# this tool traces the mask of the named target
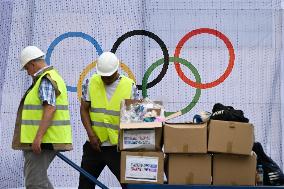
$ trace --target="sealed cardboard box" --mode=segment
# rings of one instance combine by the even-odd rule
[[[210,185],[211,183],[211,171],[212,163],[211,155],[209,154],[166,154],[168,155],[167,166],[167,175],[168,183],[171,184],[183,184],[183,185],[187,184]]]
[[[136,100],[127,99],[122,102],[121,106],[121,110],[120,114],[121,114],[119,133],[119,150],[131,150],[139,151],[144,150],[157,151],[161,151],[162,145],[162,122],[159,121],[159,118],[162,118],[161,114],[163,113],[161,102],[159,101],[153,101],[155,102],[150,101]]]
[[[120,179],[121,183],[143,183],[162,184],[164,180],[164,156],[162,152],[134,152],[122,151],[121,154],[121,177]]]
[[[213,185],[238,185],[251,186],[255,185],[256,177],[256,157],[255,153],[252,153],[252,154],[248,156],[244,155],[222,154],[214,154],[213,157]]]
[[[254,128],[252,124],[248,123],[237,122],[227,121],[211,120],[209,124],[208,152],[213,152],[224,153],[237,154],[250,155],[252,148],[254,140]]]
[[[180,123],[172,124],[166,123],[164,127],[164,152],[167,153],[206,153],[207,151],[207,123],[200,124],[186,123]]]

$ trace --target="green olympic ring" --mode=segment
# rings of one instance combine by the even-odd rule
[[[162,58],[153,63],[149,68],[148,68],[143,77],[142,84],[142,94],[143,98],[146,98],[148,96],[147,93],[147,88],[146,88],[148,81],[149,78],[154,69],[164,63],[164,59]],[[194,75],[196,82],[197,83],[201,83],[201,78],[197,70],[191,63],[184,59],[176,57],[169,57],[169,62],[174,63],[174,62],[178,62],[184,65],[191,70],[191,71]],[[196,92],[192,100],[189,105],[188,105],[184,108],[180,110],[181,114],[182,115],[190,111],[197,103],[201,95],[201,89],[197,88],[196,87]],[[171,115],[172,114],[177,113],[175,112],[165,112],[165,115],[166,117]]]

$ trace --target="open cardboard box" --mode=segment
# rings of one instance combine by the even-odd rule
[[[119,134],[119,150],[123,151],[124,150],[132,151],[135,150],[141,151],[144,150],[156,151],[160,151],[162,147],[162,122],[123,122],[122,119],[120,123]],[[140,103],[144,101],[142,100],[135,100],[127,99],[123,101],[122,100],[121,109],[124,108],[128,111],[131,104]],[[158,116],[161,116],[162,111],[160,110],[162,109],[152,108],[152,107],[147,109],[147,111],[150,111],[155,110]],[[158,101],[155,101],[154,103],[162,105],[162,102]],[[123,113],[121,110],[121,114]]]

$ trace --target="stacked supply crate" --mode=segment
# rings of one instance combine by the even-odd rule
[[[178,123],[174,124],[166,123],[164,127],[164,151],[166,154],[166,162],[165,166],[168,184],[190,184],[211,185],[211,175],[212,161],[211,154],[207,154],[207,123],[198,124],[188,123]]]
[[[119,143],[118,147],[121,152],[121,183],[151,183],[162,184],[164,180],[164,154],[162,151],[162,134],[163,108],[160,102],[154,102],[147,100],[124,100],[121,105],[121,112],[119,136]]]
[[[255,185],[256,167],[256,155],[252,152],[252,148],[254,140],[254,129],[252,124],[248,123],[215,120],[211,120],[209,126],[208,151],[213,153],[213,169],[212,173],[213,181],[213,185]]]

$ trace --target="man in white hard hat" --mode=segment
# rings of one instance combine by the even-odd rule
[[[80,111],[81,115],[81,119],[87,133],[88,138],[83,147],[83,153],[81,167],[94,176],[98,178],[106,164],[119,181],[120,179],[120,154],[117,150],[119,121],[120,117],[120,104],[123,99],[138,98],[138,91],[134,82],[134,81],[125,76],[118,74],[119,61],[115,54],[108,52],[104,52],[98,57],[96,67],[97,73],[92,76],[90,80],[87,80],[83,88]],[[96,185],[82,175],[80,175],[79,184],[79,189],[93,189]],[[124,184],[121,188],[125,188]]]
[[[12,146],[13,149],[18,150],[23,150],[25,162],[24,163],[24,169],[25,185],[27,189],[54,189],[48,178],[47,174],[47,170],[50,164],[53,160],[58,150],[72,150],[72,138],[66,86],[64,81],[58,73],[52,66],[48,66],[44,60],[44,53],[38,48],[34,46],[28,46],[22,50],[20,55],[21,69],[26,71],[33,79],[33,83],[24,95],[20,103],[18,110]]]

